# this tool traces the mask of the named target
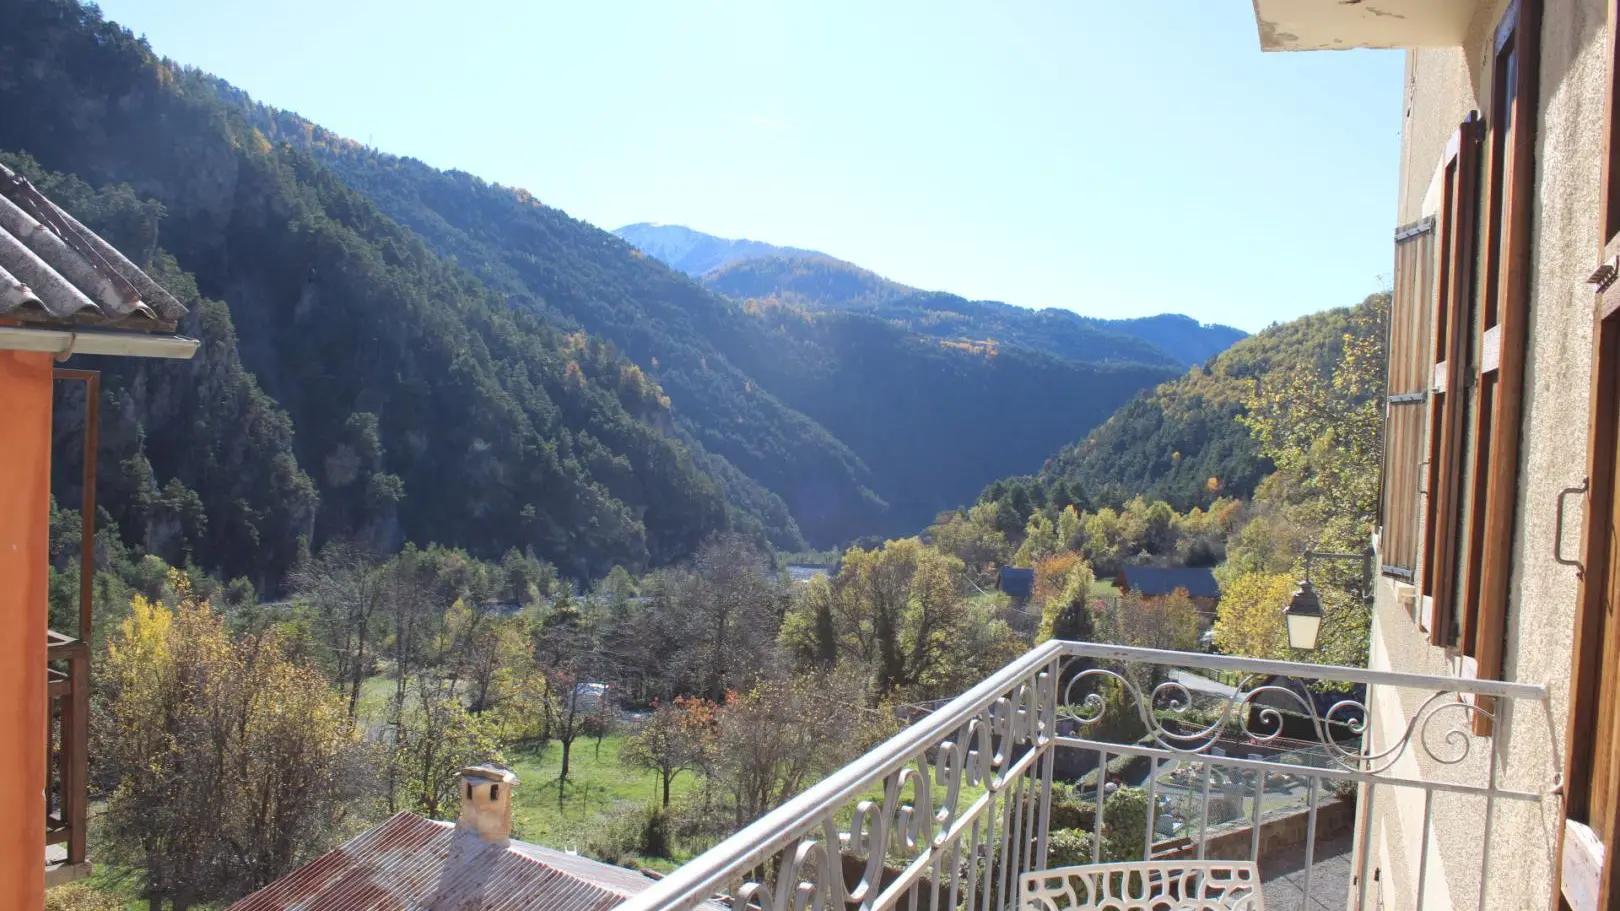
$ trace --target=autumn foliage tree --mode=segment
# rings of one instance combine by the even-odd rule
[[[736,823],[740,826],[784,802],[812,782],[855,756],[868,740],[873,723],[860,680],[844,674],[807,674],[794,677],[764,680],[745,691],[730,693],[717,714],[717,773],[732,791]]]
[[[103,818],[108,857],[141,868],[146,876],[146,897],[153,911],[168,907],[181,911],[199,904],[227,900],[270,883],[323,849],[337,836],[346,810],[374,784],[366,751],[348,721],[345,701],[317,668],[288,658],[275,631],[236,639],[206,601],[196,598],[182,573],[169,578],[176,595],[173,605],[135,596],[130,614],[109,641],[104,677],[107,708],[94,753],[115,784]]]
[[[696,772],[710,767],[713,762],[717,723],[715,705],[703,699],[678,697],[675,701],[658,706],[643,722],[641,728],[626,739],[620,753],[621,762],[628,765],[657,773],[660,777],[662,806],[670,806],[672,781],[682,772]]]
[[[1035,640],[1042,641],[1053,638],[1076,641],[1091,641],[1096,637],[1089,596],[1095,580],[1089,565],[1071,552],[1041,561],[1036,568],[1036,596],[1042,607],[1042,620]]]
[[[1287,573],[1255,573],[1242,574],[1225,587],[1214,629],[1214,642],[1217,648],[1226,653],[1250,657],[1276,659],[1290,658],[1282,609],[1288,602],[1295,581]]]
[[[1006,622],[995,615],[992,608],[970,602],[958,588],[964,568],[960,560],[928,546],[916,538],[894,540],[872,550],[852,549],[845,553],[840,571],[830,583],[806,585],[782,626],[781,642],[790,654],[865,674],[878,694],[902,690],[923,698],[954,693],[1015,656],[1022,646]]]

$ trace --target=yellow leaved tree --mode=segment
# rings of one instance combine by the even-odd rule
[[[227,900],[276,880],[338,839],[355,800],[370,794],[372,779],[360,740],[349,721],[343,699],[315,667],[289,659],[275,631],[234,637],[206,601],[196,598],[184,573],[172,572],[169,579],[174,604],[134,597],[130,615],[111,638],[103,679],[105,714],[96,731],[98,770],[116,783],[104,814],[104,857],[142,869],[150,907],[184,909],[203,903]]]

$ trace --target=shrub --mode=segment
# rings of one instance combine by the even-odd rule
[[[1093,841],[1091,833],[1077,829],[1059,829],[1051,832],[1048,839],[1047,867],[1053,868],[1091,863]]]
[[[668,814],[659,807],[649,806],[629,809],[612,816],[588,838],[584,853],[604,862],[620,865],[631,865],[637,856],[669,858],[673,855],[673,842]]]
[[[114,893],[99,890],[85,883],[75,883],[50,889],[46,892],[45,911],[124,911],[127,900]]]
[[[668,815],[662,808],[653,807],[645,813],[642,823],[638,847],[639,853],[645,856],[669,859],[673,857],[671,833]]]

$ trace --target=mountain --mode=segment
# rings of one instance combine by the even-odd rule
[[[638,223],[622,227],[612,232],[636,248],[693,277],[697,277],[740,261],[772,256],[827,257],[814,251],[778,246],[752,240],[722,238],[682,226],[650,223]]]
[[[1035,310],[995,301],[971,301],[949,293],[922,291],[892,281],[853,264],[823,254],[779,248],[753,241],[732,241],[679,226],[638,224],[619,229],[614,233],[646,254],[699,278],[706,287],[736,299],[772,298],[792,305],[816,310],[851,309],[865,312],[919,333],[958,342],[990,342],[1021,347],[1079,361],[1187,366],[1205,362],[1247,335],[1239,329],[1217,324],[1206,325],[1177,313],[1130,319],[1097,319],[1058,308]],[[724,251],[724,256],[694,256],[690,251]]]
[[[801,310],[720,295],[616,238],[516,190],[366,148],[292,114],[260,104],[222,80],[157,57],[143,41],[72,0],[0,0],[0,151],[31,154],[25,169],[77,208],[106,210],[85,220],[188,289],[206,354],[192,365],[109,364],[107,388],[118,419],[104,431],[103,464],[120,472],[106,503],[127,537],[165,556],[276,587],[303,548],[346,537],[386,549],[407,540],[462,546],[482,556],[526,549],[579,577],[679,560],[717,529],[741,529],[787,548],[834,545],[863,535],[907,533],[1000,476],[1036,470],[1047,453],[1099,422],[1134,394],[1174,375],[1164,363],[1064,359],[993,342],[925,334],[868,313]]]
[[[86,361],[103,372],[106,401],[101,434],[102,502],[127,537],[174,562],[192,561],[226,576],[249,575],[264,590],[278,588],[301,549],[336,537],[355,538],[389,548],[405,538],[459,545],[485,556],[525,548],[578,576],[680,559],[727,522],[726,500],[684,445],[668,434],[668,400],[656,384],[603,340],[560,332],[434,251],[301,150],[271,143],[219,98],[211,79],[163,60],[93,8],[59,0],[0,0],[0,149],[30,154],[7,159],[164,283],[192,310],[180,329],[205,343],[193,362]],[[64,406],[59,433],[72,436],[75,415]]]
[[[775,299],[785,303],[812,309],[836,309],[878,304],[885,300],[915,293],[914,289],[898,284],[852,264],[825,255],[770,255],[739,259],[698,275],[705,287],[735,299]],[[620,234],[629,242],[651,255],[659,256],[638,245],[631,237]]]
[[[1343,352],[1345,335],[1354,329],[1353,308],[1338,308],[1276,325],[1242,341],[1181,377],[1140,393],[1078,442],[1057,453],[1040,473],[1043,482],[1076,481],[1096,502],[1116,504],[1137,494],[1164,500],[1180,511],[1206,506],[1218,496],[1250,497],[1258,483],[1275,468],[1263,457],[1242,418],[1247,411],[1245,403],[1263,376],[1298,369],[1314,372],[1328,381]]]
[[[715,293],[619,239],[540,203],[531,194],[365,148],[288,113],[260,105],[222,82],[215,90],[270,141],[303,148],[441,254],[465,264],[517,309],[537,312],[558,325],[608,340],[643,369],[671,399],[671,430],[691,445],[694,461],[723,482],[737,521],[757,520],[779,546],[832,546],[863,535],[907,533],[1004,474],[1034,471],[1051,451],[1103,419],[1136,392],[1174,375],[1173,363],[1073,361],[976,342],[920,334],[865,313],[799,312],[767,300],[738,301]]]
[[[1096,425],[1139,390],[1172,375],[1168,369],[1150,365],[1081,363],[1015,347],[940,341],[861,313],[811,312],[767,302],[750,302],[757,321],[777,343],[737,349],[736,363],[850,445],[872,470],[877,490],[891,506],[887,515],[870,533],[896,536],[910,533],[976,493],[1006,465],[1028,473],[1081,427]]]

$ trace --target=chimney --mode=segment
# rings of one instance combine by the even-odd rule
[[[460,777],[461,810],[456,825],[457,833],[475,833],[482,841],[504,846],[509,842],[511,831],[511,794],[519,779],[509,770],[493,764],[483,764],[462,769]]]

